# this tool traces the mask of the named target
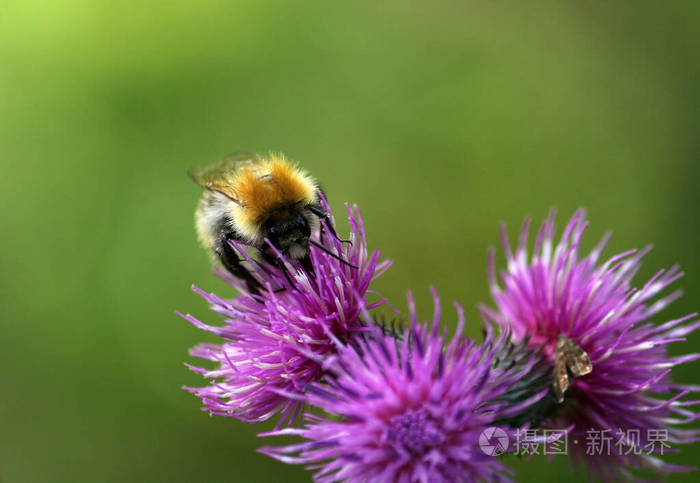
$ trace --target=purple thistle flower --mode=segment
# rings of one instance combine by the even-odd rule
[[[450,341],[440,327],[441,310],[437,296],[433,291],[435,303],[433,326],[418,324],[413,299],[408,295],[412,324],[400,340],[384,335],[377,328],[355,344],[346,345],[333,360],[327,362],[329,374],[324,385],[315,384],[304,398],[308,403],[325,411],[326,415],[307,414],[304,428],[288,428],[261,435],[266,436],[293,435],[302,437],[307,441],[283,447],[263,447],[259,451],[285,463],[306,465],[318,470],[314,478],[319,482],[348,481],[505,481],[512,471],[494,456],[507,448],[494,446],[504,442],[495,435],[513,437],[514,431],[507,427],[494,429],[500,419],[518,414],[546,395],[548,387],[526,399],[515,402],[509,400],[507,391],[534,371],[540,359],[532,357],[508,368],[499,367],[498,358],[512,349],[509,334],[503,333],[497,338],[489,327],[482,346],[462,337],[464,318],[462,308],[457,304],[458,324],[456,333]]]
[[[528,339],[530,347],[541,348],[554,363],[557,340],[562,334],[588,353],[593,371],[571,381],[563,403],[554,405],[554,410],[544,425],[550,427],[573,427],[568,439],[579,443],[570,445],[570,451],[576,463],[586,463],[596,476],[606,479],[634,478],[630,470],[648,468],[664,473],[694,469],[665,463],[656,454],[673,451],[673,444],[690,443],[700,440],[700,431],[673,427],[694,421],[699,415],[685,408],[699,402],[679,400],[687,394],[697,392],[700,387],[674,384],[670,377],[671,367],[700,358],[699,354],[670,357],[667,352],[667,344],[683,340],[700,325],[693,314],[659,324],[652,323],[651,319],[680,295],[680,290],[653,300],[656,296],[682,275],[677,267],[660,271],[639,289],[632,288],[632,280],[649,248],[639,251],[632,250],[613,257],[603,264],[597,262],[610,235],[606,236],[588,256],[579,258],[579,245],[587,224],[584,211],[577,211],[568,224],[558,245],[553,246],[554,228],[554,211],[541,226],[531,259],[526,252],[530,220],[525,220],[516,252],[511,252],[503,225],[501,229],[508,269],[500,273],[501,287],[497,279],[493,251],[489,255],[490,289],[497,308],[480,307],[484,316],[500,325],[511,329],[514,342]]]
[[[351,230],[350,244],[346,247],[326,230],[321,242],[325,248],[356,267],[352,267],[314,246],[310,246],[311,273],[298,264],[293,266],[285,260],[287,270],[293,280],[292,286],[279,268],[251,259],[240,246],[232,244],[247,261],[251,272],[267,290],[259,295],[249,294],[245,283],[221,269],[216,274],[243,293],[232,300],[224,300],[193,286],[194,291],[204,298],[214,311],[227,317],[223,326],[210,326],[189,315],[182,316],[197,327],[223,337],[227,341],[220,345],[203,344],[191,350],[190,355],[217,363],[218,367],[211,369],[187,366],[211,380],[210,385],[200,388],[185,388],[202,399],[204,410],[216,415],[234,417],[249,422],[260,422],[281,413],[280,425],[292,422],[303,408],[301,401],[286,396],[303,392],[308,384],[321,378],[323,359],[334,353],[339,344],[345,343],[358,333],[367,330],[360,318],[362,311],[383,304],[384,300],[371,304],[365,299],[371,282],[387,270],[391,263],[387,261],[379,262],[379,251],[368,254],[362,218],[358,208],[351,209],[347,206]]]

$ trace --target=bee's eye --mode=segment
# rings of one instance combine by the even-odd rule
[[[297,214],[293,219],[292,222],[296,227],[303,227],[307,225],[306,219],[302,217],[303,216]]]
[[[276,235],[278,231],[278,228],[275,226],[271,226],[269,230],[269,233],[272,235]]]

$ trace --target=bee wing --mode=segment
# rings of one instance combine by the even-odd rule
[[[243,167],[258,163],[261,159],[257,154],[245,152],[238,152],[227,156],[224,158],[209,164],[195,166],[188,171],[188,175],[196,185],[208,190],[220,192],[238,204],[235,193],[232,191],[231,186],[235,173]]]

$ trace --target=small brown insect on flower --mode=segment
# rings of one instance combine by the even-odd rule
[[[559,403],[564,402],[564,394],[570,386],[570,373],[572,378],[579,377],[591,373],[593,368],[589,356],[583,349],[570,339],[560,333],[556,346],[556,353],[554,367],[555,376],[553,386],[556,398]]]

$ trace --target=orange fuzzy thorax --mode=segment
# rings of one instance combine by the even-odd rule
[[[308,204],[316,201],[316,186],[314,180],[294,166],[284,158],[279,156],[271,156],[270,160],[264,160],[241,167],[232,186],[235,197],[239,204],[235,209],[235,219],[239,229],[251,235],[257,225],[270,215],[298,203]]]

